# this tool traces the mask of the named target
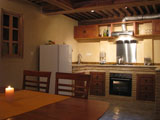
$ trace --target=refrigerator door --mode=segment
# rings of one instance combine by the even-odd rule
[[[58,52],[58,45],[41,45],[40,48],[40,71],[47,71],[52,72],[51,76],[50,83],[49,93],[55,94],[55,73],[58,72],[58,62],[59,60],[58,55],[59,57]]]
[[[72,50],[71,46],[67,45],[59,45],[59,72],[72,73]],[[61,79],[59,82],[59,83],[72,84],[72,81],[70,80],[65,80]],[[59,92],[59,94],[68,95],[72,95],[72,93],[70,92]],[[65,89],[72,90],[71,88],[67,87],[58,87],[61,89]]]
[[[63,72],[72,73],[72,50],[71,46],[67,45],[59,45],[59,72]]]

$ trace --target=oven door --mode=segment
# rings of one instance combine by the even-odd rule
[[[131,79],[127,79],[115,78],[110,78],[110,94],[115,95],[130,96],[131,96],[131,86],[132,88],[131,83]]]

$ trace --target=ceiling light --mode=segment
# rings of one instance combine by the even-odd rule
[[[91,10],[92,13],[96,11],[92,10]]]

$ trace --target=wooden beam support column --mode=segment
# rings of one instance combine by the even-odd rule
[[[47,2],[52,5],[54,5],[62,9],[67,10],[72,10],[73,9],[71,4],[64,2],[60,2],[60,0],[42,0],[46,2]]]

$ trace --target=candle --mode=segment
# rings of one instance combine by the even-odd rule
[[[6,89],[5,87],[5,96],[7,101],[12,101],[14,96],[14,88],[10,86],[9,85]]]

